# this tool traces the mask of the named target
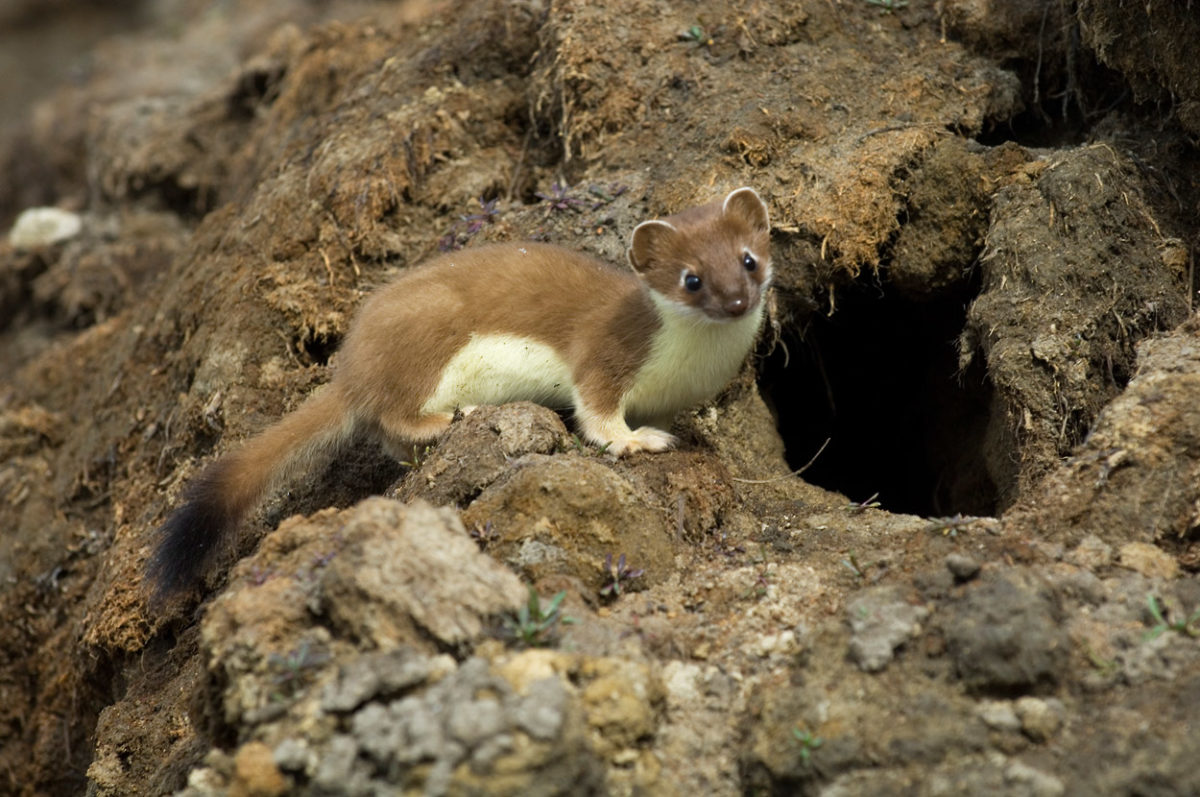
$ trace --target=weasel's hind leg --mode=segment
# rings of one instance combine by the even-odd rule
[[[384,452],[401,464],[413,462],[414,453],[421,447],[437,439],[450,425],[454,415],[448,413],[431,413],[413,418],[395,414],[377,419]]]

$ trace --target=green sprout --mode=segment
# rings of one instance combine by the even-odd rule
[[[611,441],[605,443],[601,446],[593,446],[586,442],[576,433],[572,433],[570,437],[572,445],[579,454],[584,455],[588,455],[593,452],[603,456],[611,445]]]
[[[1120,665],[1116,660],[1103,658],[1094,648],[1089,645],[1084,645],[1084,652],[1091,666],[1102,676],[1107,678],[1113,675],[1120,670]]]
[[[296,694],[300,689],[306,671],[320,667],[330,659],[330,655],[324,651],[314,649],[309,641],[305,640],[300,645],[284,654],[270,653],[267,660],[268,667],[273,673],[271,681],[276,688],[270,696],[273,701],[284,700]]]
[[[401,461],[400,465],[406,468],[415,470],[421,466],[433,449],[433,445],[427,445],[422,448],[414,446],[410,455],[412,461]]]
[[[1184,634],[1192,638],[1200,637],[1200,608],[1196,609],[1185,619],[1173,621],[1168,621],[1158,598],[1152,593],[1147,593],[1147,601],[1150,612],[1156,623],[1145,635],[1145,641],[1153,640],[1169,630]]]
[[[881,14],[890,14],[896,11],[908,7],[908,0],[865,0],[869,4],[879,8]]]
[[[812,752],[821,746],[824,740],[809,730],[802,730],[797,726],[792,729],[792,736],[800,745],[800,754],[802,762],[806,766],[811,763],[811,756]]]
[[[503,620],[506,637],[525,647],[547,647],[557,642],[558,626],[575,622],[573,618],[561,615],[560,611],[561,605],[566,596],[566,590],[557,592],[543,608],[540,597],[535,588],[530,586],[528,602]]]
[[[587,193],[592,196],[597,198],[598,201],[592,205],[592,210],[597,210],[602,206],[611,203],[624,194],[629,190],[628,186],[613,182],[606,186],[595,184],[588,185]]]
[[[711,46],[715,43],[713,37],[707,33],[701,25],[691,25],[683,35],[684,39],[703,46]]]
[[[760,545],[758,557],[751,557],[749,563],[758,565],[754,581],[741,596],[744,600],[751,597],[760,599],[768,595],[771,580],[776,575],[769,570],[771,565],[765,545]]]
[[[841,560],[841,564],[851,571],[852,574],[861,580],[866,578],[866,571],[872,567],[875,563],[860,563],[854,550],[850,550],[846,557]]]

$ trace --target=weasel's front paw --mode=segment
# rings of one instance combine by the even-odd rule
[[[677,439],[669,433],[653,427],[643,426],[632,432],[629,437],[618,445],[618,441],[614,441],[607,450],[617,456],[641,451],[658,452],[668,450],[676,445]]]

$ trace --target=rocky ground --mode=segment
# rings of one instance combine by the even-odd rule
[[[1200,72],[1191,61],[1200,22],[1186,2],[810,0],[802,2],[356,2],[145,0],[137,4],[0,1],[0,57],[9,81],[0,109],[0,289],[0,792],[16,794],[382,794],[1197,794],[1200,785],[1200,462],[1199,182]],[[740,185],[754,185],[771,206],[776,281],[762,343],[737,380],[714,402],[676,419],[679,451],[614,460],[573,437],[569,419],[530,404],[479,409],[403,468],[366,441],[273,496],[197,594],[151,607],[140,577],[157,527],[202,465],[281,416],[326,379],[353,310],[373,287],[438,250],[518,237],[556,241],[620,263],[636,222],[715,198]],[[82,223],[59,238],[13,223],[30,206],[55,206]]]

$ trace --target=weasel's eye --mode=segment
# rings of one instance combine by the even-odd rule
[[[753,272],[757,266],[757,262],[753,255],[748,252],[746,252],[743,257],[742,262],[743,267],[749,272]]]
[[[684,275],[683,283],[685,288],[690,292],[696,292],[700,290],[703,284],[701,278],[694,274],[689,274]]]

